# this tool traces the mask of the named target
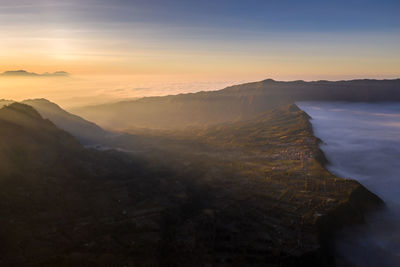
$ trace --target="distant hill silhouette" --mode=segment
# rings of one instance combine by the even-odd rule
[[[0,125],[2,129],[0,133],[1,169],[3,172],[8,170],[12,173],[17,172],[31,171],[42,166],[51,166],[55,164],[61,164],[58,161],[62,155],[66,156],[70,153],[80,152],[83,149],[79,142],[68,133],[57,128],[51,121],[43,119],[39,113],[33,107],[23,104],[17,103],[13,103],[0,109]],[[33,154],[37,154],[38,158],[32,157]]]
[[[298,101],[341,101],[364,102],[389,101],[400,101],[400,79],[390,80],[357,80],[332,82],[326,81],[307,82],[303,81],[282,82],[269,79],[263,81],[232,86],[218,91],[211,91],[160,97],[148,97],[136,100],[118,102],[118,103],[84,107],[72,110],[77,114],[104,127],[131,130],[137,128],[155,128],[166,129],[209,125],[249,118],[272,108]]]
[[[78,138],[83,144],[87,145],[101,143],[108,137],[112,134],[104,130],[100,127],[93,123],[85,120],[78,116],[72,114],[64,110],[56,104],[45,99],[30,99],[20,102],[31,106],[37,110],[41,115],[43,117],[52,121],[56,125],[60,128],[70,133],[74,136]],[[13,103],[15,101],[9,100],[0,100],[0,107]]]
[[[60,128],[65,130],[73,135],[79,139],[82,143],[86,144],[101,143],[103,139],[111,135],[109,132],[107,132],[100,127],[93,123],[83,119],[80,117],[70,113],[66,111],[56,104],[45,99],[31,99],[22,101],[22,103],[29,105],[33,107],[40,113],[42,117],[49,119]]]
[[[14,71],[6,71],[0,74],[0,78],[1,76],[6,77],[68,77],[69,75],[70,74],[64,71],[59,71],[52,73],[48,73],[48,72],[41,74],[36,73],[32,72],[28,72],[25,70],[18,70]]]

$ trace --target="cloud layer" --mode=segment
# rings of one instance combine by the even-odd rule
[[[373,104],[357,103],[331,103],[311,102],[309,103],[299,103],[299,106],[313,118],[311,121],[316,135],[324,141],[322,148],[330,162],[329,169],[340,176],[355,179],[359,181],[373,192],[380,196],[387,204],[387,209],[371,216],[364,227],[359,227],[345,230],[337,241],[338,257],[354,263],[358,266],[397,266],[400,261],[400,178],[399,174],[400,158],[400,103],[377,103]]]

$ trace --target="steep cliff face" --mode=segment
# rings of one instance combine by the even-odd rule
[[[321,247],[313,253],[309,254],[306,254],[302,257],[314,265],[327,266],[336,266],[334,241],[338,232],[343,229],[355,225],[361,225],[365,223],[365,216],[378,210],[384,208],[385,204],[382,199],[381,199],[358,182],[354,180],[345,180],[351,183],[350,189],[348,196],[342,199],[341,202],[330,210],[323,216],[319,216],[315,222],[315,224],[318,234],[318,239]],[[325,155],[319,147],[318,151],[315,155],[316,160],[323,166],[329,163]],[[313,133],[313,129],[311,124],[309,121],[308,131]],[[318,145],[321,141],[318,138]],[[309,115],[308,120],[312,118]]]
[[[320,217],[316,222],[316,226],[318,230],[318,238],[321,246],[314,257],[318,259],[322,259],[322,266],[336,266],[334,241],[336,237],[337,232],[345,228],[357,225],[361,225],[365,223],[365,216],[384,207],[384,202],[377,196],[358,183],[351,192],[348,198],[342,201],[342,203],[338,206],[329,211],[326,215]]]

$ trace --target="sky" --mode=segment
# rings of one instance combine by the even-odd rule
[[[23,69],[34,72],[52,72],[62,70],[71,73],[74,78],[67,84],[51,81],[52,91],[44,90],[46,82],[27,82],[35,90],[29,90],[22,81],[10,82],[0,81],[0,89],[5,92],[4,97],[37,97],[37,88],[43,88],[41,94],[50,93],[55,99],[67,102],[72,99],[104,96],[104,100],[111,98],[138,97],[146,95],[161,95],[173,93],[217,89],[232,84],[269,78],[280,80],[315,80],[322,79],[335,80],[357,78],[392,78],[400,76],[400,1],[381,0],[345,1],[249,0],[245,1],[227,0],[202,1],[182,0],[79,0],[60,1],[50,0],[0,0],[0,71]],[[23,90],[15,84],[24,84]]]

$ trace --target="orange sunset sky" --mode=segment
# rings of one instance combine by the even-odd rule
[[[0,78],[1,98],[20,100],[25,98],[46,97],[65,106],[75,106],[152,95],[161,95],[219,89],[232,84],[271,78],[278,80],[314,80],[323,79],[334,80],[358,78],[398,78],[400,71],[400,36],[397,3],[389,6],[375,4],[371,1],[344,1],[329,9],[329,4],[320,5],[315,1],[305,4],[297,4],[291,1],[251,1],[245,4],[239,1],[222,1],[215,3],[199,3],[195,1],[103,1],[99,0],[75,1],[56,1],[52,0],[24,1],[1,0],[0,5],[0,72],[22,69],[37,73],[65,71],[72,75],[68,78]]]

